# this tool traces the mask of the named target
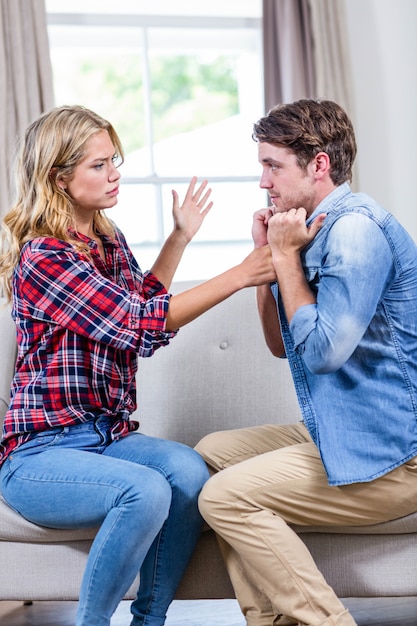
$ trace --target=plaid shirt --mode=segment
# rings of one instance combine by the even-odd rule
[[[159,347],[168,343],[175,333],[164,332],[170,296],[154,275],[149,272],[142,274],[122,234],[117,231],[115,240],[102,236],[106,262],[101,259],[96,242],[80,235],[76,235],[89,245],[94,263],[70,244],[53,238],[37,238],[24,245],[13,279],[13,315],[17,328],[18,355],[9,408],[4,420],[3,437],[0,447],[0,465],[14,448],[29,440],[36,432],[81,423],[103,414],[115,417],[111,435],[116,438],[138,428],[137,422],[129,422],[129,415],[136,409],[136,393],[135,378],[138,356],[149,357]]]

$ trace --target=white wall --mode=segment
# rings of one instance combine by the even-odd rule
[[[348,37],[350,45],[354,92],[354,116],[358,145],[358,174],[357,185],[360,190],[370,194],[399,219],[417,242],[417,205],[416,194],[417,172],[417,75],[416,67],[417,51],[417,0],[345,0]]]

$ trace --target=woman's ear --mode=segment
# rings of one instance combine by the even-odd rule
[[[49,176],[52,180],[54,180],[56,184],[61,190],[65,191],[66,189],[66,185],[65,181],[57,176],[58,170],[57,166],[50,169]]]

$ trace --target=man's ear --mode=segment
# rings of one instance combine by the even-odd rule
[[[316,177],[321,178],[326,174],[328,174],[331,166],[330,161],[329,155],[325,152],[321,151],[314,158],[314,165]]]

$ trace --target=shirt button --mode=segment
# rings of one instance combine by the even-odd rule
[[[223,350],[227,349],[229,345],[228,341],[225,340],[223,341],[219,344],[220,349]]]

